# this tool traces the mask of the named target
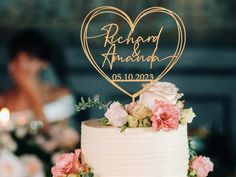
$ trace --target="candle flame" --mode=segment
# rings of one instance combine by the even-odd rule
[[[7,124],[9,122],[10,118],[10,113],[8,109],[6,108],[2,108],[0,112],[0,122],[3,124]]]

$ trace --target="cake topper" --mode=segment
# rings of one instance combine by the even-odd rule
[[[152,7],[143,11],[132,21],[130,17],[123,11],[115,7],[109,6],[102,6],[91,11],[85,18],[82,24],[81,31],[81,39],[82,47],[87,58],[95,69],[108,81],[118,89],[127,95],[131,97],[133,102],[136,100],[134,99],[147,90],[157,82],[170,71],[170,69],[174,66],[181,56],[185,47],[186,39],[186,33],[184,23],[178,15],[172,11],[162,7]],[[138,32],[136,30],[138,25],[140,25],[142,19],[152,14],[162,14],[167,15],[173,19],[177,29],[177,44],[173,54],[161,58],[158,51],[161,37],[165,29],[165,24],[155,29],[155,34],[149,35],[134,35]],[[129,30],[125,36],[120,29],[124,27],[124,25],[120,25],[117,21],[110,22],[103,20],[103,25],[98,28],[91,25],[99,16],[103,16],[106,15],[113,15],[127,23]],[[123,83],[147,83],[142,88],[137,90],[133,93],[129,92],[125,87],[121,85]],[[98,40],[103,41],[100,47],[104,50],[97,56],[93,55],[90,49],[90,45],[94,44]],[[123,66],[124,69],[128,65],[133,65],[133,67],[146,67],[145,72],[139,73],[135,73],[129,69],[124,70],[125,72],[121,73],[119,69]],[[141,47],[148,45],[152,46],[153,50],[147,55],[142,54]],[[130,54],[122,55],[119,49],[120,47],[131,48]],[[158,75],[157,73],[157,68],[160,69],[159,65],[164,63],[165,65]],[[98,34],[92,35],[89,33],[94,31],[99,33]],[[154,24],[152,28],[156,28]],[[148,31],[144,32],[148,34]]]

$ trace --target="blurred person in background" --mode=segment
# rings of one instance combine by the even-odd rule
[[[39,32],[35,30],[23,30],[15,35],[10,43],[8,50],[9,56],[9,62],[8,67],[9,73],[14,83],[14,87],[2,94],[0,94],[0,107],[6,107],[10,110],[12,118],[19,116],[23,116],[39,120],[43,123],[43,128],[45,132],[48,132],[50,125],[59,122],[67,125],[67,118],[71,117],[75,112],[74,106],[75,102],[74,98],[68,89],[68,88],[55,85],[45,82],[40,78],[42,71],[46,69],[50,62],[51,48],[49,41]]]

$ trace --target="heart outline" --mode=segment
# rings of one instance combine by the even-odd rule
[[[184,24],[180,17],[175,13],[172,11],[162,7],[151,7],[142,11],[135,19],[133,22],[130,17],[123,11],[115,7],[109,6],[102,6],[97,8],[96,8],[89,13],[85,18],[83,22],[81,27],[81,31],[80,35],[82,47],[87,58],[94,68],[109,82],[118,89],[127,95],[131,97],[134,102],[135,98],[147,90],[157,82],[169,72],[174,66],[177,62],[181,56],[184,50],[186,42],[186,32]],[[92,55],[88,45],[88,28],[90,24],[90,23],[95,17],[104,13],[113,14],[120,16],[123,19],[127,22],[131,29],[129,33],[133,33],[139,21],[144,17],[150,14],[155,13],[164,13],[172,17],[174,20],[176,24],[178,32],[178,41],[176,49],[174,54],[171,60],[161,73],[153,80],[147,84],[140,90],[133,94],[131,94],[128,92],[123,88],[117,84],[105,73],[97,63],[93,56]]]

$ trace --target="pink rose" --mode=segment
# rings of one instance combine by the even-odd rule
[[[74,152],[76,153],[67,153],[60,156],[57,161],[55,166],[51,168],[51,171],[53,175],[53,177],[64,177],[62,176],[68,175],[72,173],[78,173],[81,166],[81,164],[79,160],[80,151],[79,149]]]
[[[127,112],[119,102],[113,102],[110,106],[106,113],[105,112],[105,116],[109,121],[108,123],[113,126],[116,127],[121,127],[125,124],[126,124],[128,120],[127,115],[128,117],[128,113]]]
[[[165,131],[168,131],[176,129],[179,127],[180,113],[180,111],[178,107],[174,105],[167,102],[159,101],[155,101],[153,106],[152,111],[153,116],[151,117],[152,125],[153,128],[158,131],[162,129]]]
[[[210,158],[202,156],[200,156],[196,157],[190,164],[190,166],[194,171],[195,169],[196,173],[197,177],[207,177],[209,172],[213,171],[214,164],[210,161]]]

